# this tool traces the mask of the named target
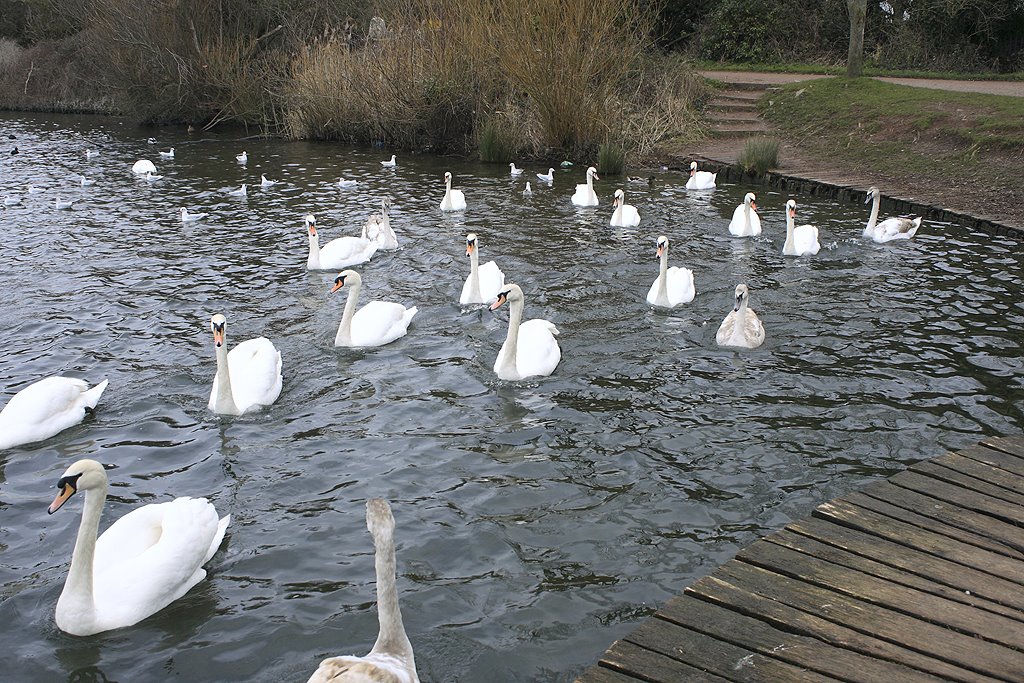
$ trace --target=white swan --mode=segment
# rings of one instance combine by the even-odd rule
[[[863,234],[864,237],[869,237],[876,242],[882,243],[897,239],[910,239],[915,235],[922,222],[922,217],[911,219],[899,217],[889,218],[876,225],[880,204],[880,193],[878,187],[871,187],[868,191],[865,203],[873,200],[873,205],[868,222]]]
[[[276,182],[278,181],[270,180],[266,176],[261,174],[261,187],[270,187],[278,183]]]
[[[390,160],[384,161],[379,162],[383,167],[390,168],[396,167],[397,163],[395,154],[392,154]]]
[[[460,305],[479,304],[488,304],[495,300],[504,285],[505,276],[493,259],[482,266],[479,265],[479,248],[477,235],[473,232],[466,235],[466,254],[471,260],[471,271],[464,284],[460,297]]]
[[[216,554],[230,521],[230,515],[219,519],[213,505],[203,498],[182,497],[169,502],[141,506],[124,515],[97,538],[99,523],[107,492],[107,476],[102,465],[94,460],[82,459],[69,466],[57,483],[60,492],[48,508],[48,513],[53,514],[75,493],[82,491],[85,495],[82,517],[65,585],[56,605],[55,620],[60,630],[76,636],[84,636],[133,625],[162,609],[185,594],[207,575],[202,566]]]
[[[337,238],[320,247],[318,233],[315,226],[316,220],[313,215],[307,215],[305,219],[309,241],[309,252],[307,260],[307,270],[337,270],[368,261],[378,250],[378,243],[361,237],[347,236]]]
[[[160,151],[159,153],[161,157],[166,158],[175,158],[175,148],[171,147],[168,151]]]
[[[217,414],[240,415],[251,409],[256,409],[273,404],[280,394],[282,386],[281,368],[282,364],[280,353],[272,343],[264,337],[249,339],[240,343],[228,353],[226,335],[226,318],[219,313],[211,317],[211,328],[216,351],[217,371],[213,381],[208,407]]]
[[[55,198],[55,208],[58,210],[64,210],[71,209],[76,201],[74,200],[63,200],[59,196]]]
[[[361,238],[376,242],[379,250],[391,251],[397,249],[399,245],[397,238],[390,224],[389,210],[392,203],[386,198],[381,199],[381,212],[371,214],[362,228]]]
[[[377,605],[379,632],[375,644],[366,656],[342,656],[329,658],[322,661],[307,683],[419,683],[412,646],[404,629],[396,584],[396,566],[394,536],[394,519],[389,505],[384,499],[370,499],[366,505],[367,528],[374,540]]]
[[[449,171],[444,174],[446,189],[445,194],[440,204],[440,209],[446,212],[466,210],[466,203],[464,193],[460,190],[455,190],[451,189],[452,175]]]
[[[539,180],[547,182],[552,184],[554,177],[554,169],[549,167],[547,174],[536,173],[536,176]]]
[[[139,159],[133,165],[132,172],[136,174],[143,175],[149,172],[156,173],[157,169],[153,162],[147,159]]]
[[[716,334],[716,342],[722,346],[727,346],[749,348],[756,348],[764,342],[765,332],[763,325],[753,309],[748,308],[748,287],[744,284],[738,284],[735,290],[735,305],[722,322]]]
[[[510,165],[510,175],[514,177],[521,175],[523,173],[523,169],[517,168],[514,162],[510,162],[509,167]]]
[[[358,181],[351,179],[346,179],[341,177],[337,183],[338,187],[346,188],[350,187],[354,187],[358,185]]]
[[[818,253],[820,246],[818,239],[818,228],[808,224],[794,227],[794,221],[796,214],[796,200],[789,199],[786,206],[787,237],[783,249],[783,254],[789,256],[813,255]]]
[[[38,381],[26,387],[13,396],[0,413],[0,450],[47,439],[68,428],[81,422],[86,414],[93,411],[108,383],[106,379],[90,389],[84,380],[60,376],[51,376]]]
[[[508,300],[510,308],[509,325],[506,338],[496,358],[493,370],[501,380],[519,380],[534,376],[548,376],[554,371],[560,360],[560,349],[555,337],[559,332],[554,324],[544,319],[535,319],[521,322],[524,305],[524,296],[520,286],[513,284],[509,284],[504,286],[498,294],[497,299],[489,308],[493,312]]]
[[[99,155],[99,151],[94,150],[90,149],[87,149],[85,153],[87,159],[90,159],[95,157]]]
[[[653,306],[665,308],[673,308],[678,305],[692,301],[695,296],[694,276],[691,269],[676,267],[668,268],[669,239],[663,235],[658,237],[656,254],[660,261],[660,268],[659,275],[652,284],[647,296],[647,302]]]
[[[245,197],[247,196],[247,184],[243,183],[239,189],[229,191],[228,194],[232,196]]]
[[[180,216],[182,223],[187,223],[199,221],[207,216],[207,213],[190,213],[185,206],[180,208]]]
[[[410,323],[418,310],[415,306],[407,308],[400,304],[375,300],[367,303],[356,312],[361,286],[361,277],[355,271],[347,270],[340,273],[335,279],[335,283],[330,292],[336,292],[348,283],[350,290],[335,340],[335,345],[343,347],[374,347],[384,345],[406,335]]]
[[[626,227],[637,226],[640,222],[640,216],[636,208],[631,205],[625,204],[624,190],[618,188],[615,192],[613,203],[614,210],[610,222],[610,226],[615,227]]]
[[[248,158],[247,153],[248,152],[244,151],[235,157],[237,162],[243,164],[247,164]]]
[[[694,189],[698,190],[709,189],[714,189],[716,186],[716,181],[717,173],[712,173],[705,171],[697,171],[697,161],[691,161],[690,168],[690,176],[685,186],[686,189]]]
[[[596,168],[591,166],[586,170],[586,184],[576,184],[576,189],[571,199],[572,203],[578,206],[595,206],[599,205],[599,200],[593,188],[593,180],[599,179]]]
[[[533,193],[530,182],[528,180],[523,191],[523,196],[527,197],[533,195]]]
[[[736,208],[729,226],[729,231],[732,235],[741,237],[746,236],[755,236],[761,234],[761,225],[759,216],[756,211],[755,193],[749,192],[745,195],[743,203]]]

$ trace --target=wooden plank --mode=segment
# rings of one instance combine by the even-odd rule
[[[590,669],[577,680],[581,683],[616,683],[628,681],[635,683],[639,680],[660,682],[689,681],[696,683],[728,683],[727,680],[688,665],[672,657],[657,653],[627,641],[619,640],[614,643],[601,659],[599,665]],[[602,668],[601,679],[593,669]],[[606,672],[613,673],[622,678],[611,678]]]
[[[626,637],[628,641],[647,649],[675,658],[731,681],[773,683],[779,681],[792,681],[796,683],[817,683],[836,680],[816,673],[811,672],[707,636],[656,617],[648,620]]]
[[[964,456],[958,453],[945,455],[930,461],[923,461],[919,464],[931,462],[944,467],[964,473],[1024,496],[1024,477],[1018,476],[1001,469]]]
[[[614,670],[597,665],[595,665],[586,670],[579,677],[575,679],[575,683],[636,683],[639,681],[650,681],[657,679],[645,678],[637,678],[631,675],[627,675]]]
[[[971,510],[966,509],[946,500],[922,494],[912,490],[896,486],[886,481],[864,487],[861,494],[890,505],[896,506],[914,514],[983,538],[995,543],[995,547],[985,544],[991,549],[1024,562],[1024,530],[1002,521]],[[978,544],[974,539],[969,538],[968,542]],[[919,482],[910,482],[919,486]]]
[[[864,655],[902,664],[940,677],[944,680],[955,681],[962,683],[989,683],[995,679],[904,647],[852,629],[819,616],[817,605],[812,612],[803,611],[771,598],[753,592],[716,574],[702,578],[686,589],[687,593],[754,616],[778,627],[821,640],[838,648],[844,648]]]
[[[917,472],[905,471],[888,478],[889,482],[897,486],[952,503],[964,508],[988,515],[1019,529],[1024,523],[1024,507],[1018,504],[1010,503],[956,484],[951,484]],[[1020,538],[1024,538],[1023,530]]]
[[[762,539],[766,542],[774,543],[828,562],[834,563],[899,585],[918,590],[982,610],[1024,622],[1024,610],[995,602],[971,592],[952,587],[923,577],[916,573],[900,569],[876,560],[867,558],[800,534],[788,528]],[[842,528],[832,524],[837,530]],[[968,568],[948,565],[962,569]]]
[[[929,655],[947,662],[1003,680],[1019,683],[1021,673],[1024,669],[1024,654],[1001,645],[967,635],[881,607],[794,579],[733,559],[718,569],[716,575],[746,588],[804,611],[815,613],[833,622]]]
[[[981,443],[995,449],[1018,457],[1024,459],[1024,436],[1020,435],[1003,437],[991,437],[983,439]]]
[[[979,445],[959,450],[957,454],[1004,470],[1017,476],[1024,476],[1024,459],[1015,456],[996,449]]]
[[[812,515],[887,539],[901,545],[917,549],[948,560],[1024,585],[1020,562],[1001,555],[878,513],[855,504],[850,500],[840,498],[818,506]]]
[[[816,639],[777,629],[765,622],[712,603],[689,597],[676,597],[657,612],[659,617],[704,634],[788,663],[851,683],[888,683],[899,680],[903,683],[934,683],[939,679],[896,663],[871,658],[852,651],[838,648]]]
[[[913,588],[894,583],[857,570],[823,560],[778,544],[757,542],[741,551],[737,559],[785,576],[932,623],[944,626],[1012,648],[1024,650],[1024,629],[1020,622]]]
[[[1015,492],[1012,488],[997,483],[986,476],[998,479],[999,470],[966,458],[958,458],[954,461],[923,461],[912,466],[909,470],[979,492],[992,497],[1019,505],[1024,505],[1024,493]],[[1024,487],[1024,478],[1008,477],[1013,481],[1018,482]],[[963,469],[954,466],[959,464]]]
[[[812,517],[803,519],[786,526],[787,530],[896,568],[922,576],[935,582],[947,585],[955,591],[976,595],[989,601],[1008,606],[1016,611],[1024,611],[1024,593],[1020,585],[964,565],[914,549],[853,529]]]

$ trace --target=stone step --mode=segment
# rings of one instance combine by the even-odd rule
[[[707,106],[708,109],[720,111],[758,111],[758,106],[755,102],[739,101],[719,100],[715,99],[710,102]]]
[[[751,82],[730,81],[723,82],[726,87],[731,90],[760,91],[764,91],[772,87],[770,84]]]
[[[710,130],[715,136],[722,137],[736,137],[755,136],[762,135],[771,131],[771,130],[764,122],[756,122],[718,123],[710,124]]]
[[[719,111],[708,117],[713,122],[727,123],[732,122],[763,122],[757,111],[733,111],[723,112]]]

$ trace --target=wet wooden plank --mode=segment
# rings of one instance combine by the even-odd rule
[[[981,443],[995,449],[1018,457],[1024,459],[1024,436],[1020,435],[1000,437],[991,437],[983,439]]]
[[[900,487],[955,504],[961,507],[993,517],[1019,529],[1024,525],[1024,507],[973,490],[957,484],[951,484],[913,471],[905,471],[889,478],[888,482]],[[1024,538],[1023,530],[1020,538]]]
[[[602,666],[593,666],[575,679],[576,683],[636,683],[639,681],[644,681],[659,680],[659,679],[643,678],[638,678],[631,675],[624,674],[612,669],[606,668]],[[668,679],[660,679],[661,680],[670,680]]]
[[[1004,470],[1014,475],[1024,477],[1024,459],[997,449],[989,448],[980,445],[957,451],[960,455]]]
[[[826,619],[814,612],[803,611],[766,596],[759,595],[718,575],[713,575],[699,580],[686,589],[686,593],[756,617],[778,627],[827,642],[838,648],[843,648],[872,657],[910,667],[939,677],[944,680],[966,683],[989,683],[995,679],[850,628]]]
[[[889,683],[896,680],[906,683],[935,683],[938,679],[900,664],[868,657],[853,651],[838,648],[817,639],[778,629],[760,620],[696,598],[683,596],[671,599],[657,615],[662,618],[690,629],[787,663],[844,681],[855,683]]]
[[[1001,469],[964,456],[958,452],[940,457],[930,461],[922,461],[926,463],[930,462],[944,467],[964,473],[991,483],[1024,496],[1024,477],[1018,476]]]
[[[939,459],[918,463],[909,469],[915,472],[973,490],[986,495],[1018,505],[1024,506],[1024,492],[1018,492],[1000,482],[999,470],[966,458]],[[1024,478],[1006,477],[1013,482],[1024,484]]]
[[[627,641],[619,640],[614,643],[600,660],[600,664],[588,670],[577,679],[578,683],[618,683],[635,682],[640,680],[661,682],[690,681],[694,683],[727,683],[728,680],[691,666],[672,657],[652,651]]]

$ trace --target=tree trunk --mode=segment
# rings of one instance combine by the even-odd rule
[[[850,33],[847,68],[846,76],[851,78],[861,76],[863,68],[863,55],[865,23],[867,6],[867,0],[846,0],[847,7],[850,20]]]

